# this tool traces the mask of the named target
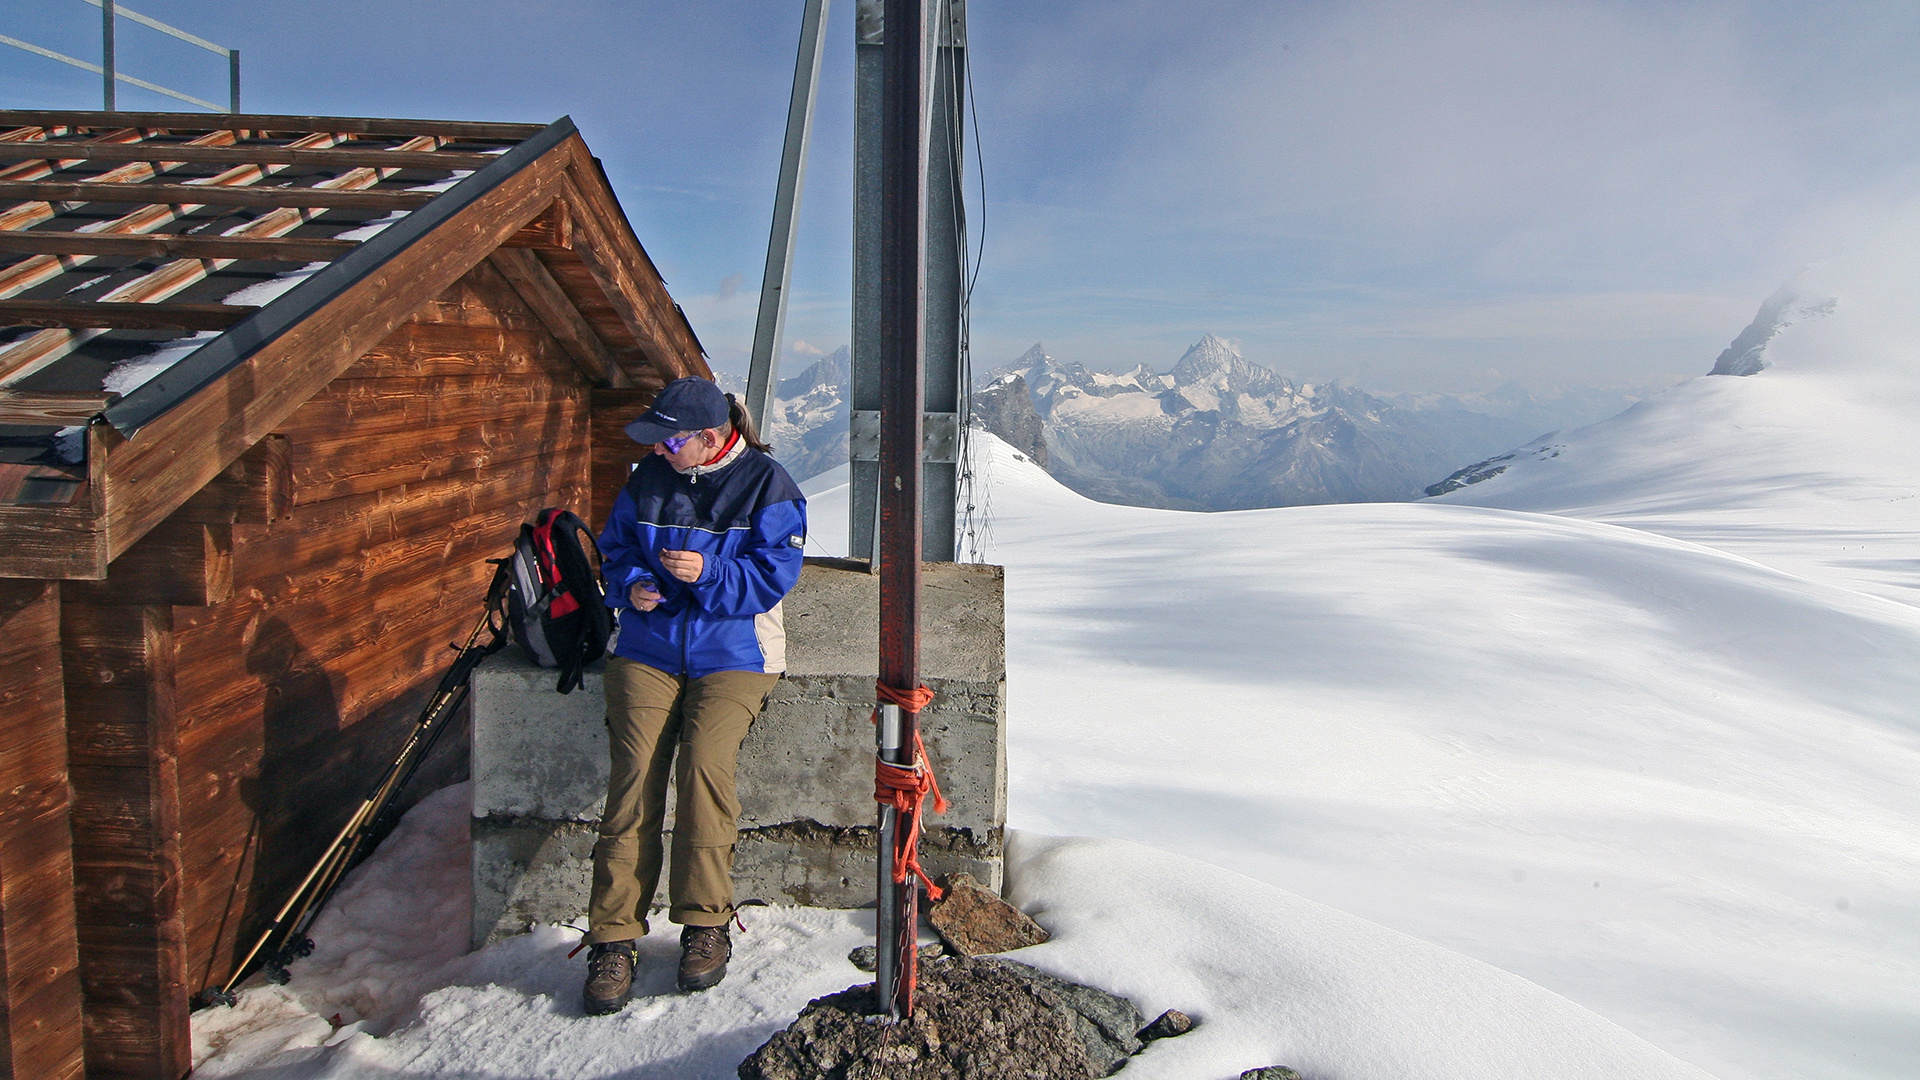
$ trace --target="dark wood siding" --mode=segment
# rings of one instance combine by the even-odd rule
[[[0,1078],[66,1080],[81,1075],[80,987],[75,926],[65,724],[59,632],[60,612],[59,585],[49,582],[0,579]]]
[[[270,916],[344,821],[401,741],[452,657],[447,644],[465,635],[479,615],[493,557],[504,555],[519,524],[545,505],[587,507],[589,390],[584,375],[495,269],[483,262],[311,399],[275,430],[286,446],[291,510],[278,521],[234,528],[232,599],[212,607],[175,609],[179,700],[186,702],[180,736],[186,953],[194,987],[223,981]],[[464,768],[465,737],[450,731],[437,754],[443,774]]]

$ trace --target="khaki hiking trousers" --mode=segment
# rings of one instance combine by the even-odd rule
[[[595,846],[588,943],[628,940],[648,934],[647,917],[662,869],[662,835],[669,775],[674,774],[677,793],[668,886],[669,920],[691,926],[725,926],[734,911],[731,872],[740,806],[734,781],[738,749],[780,675],[726,670],[690,680],[616,655],[609,660],[604,678],[611,757],[608,797]]]

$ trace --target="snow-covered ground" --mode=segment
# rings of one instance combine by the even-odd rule
[[[1195,1034],[1154,1045],[1122,1075],[1222,1080],[1256,1064],[1291,1063],[1313,1080],[1697,1076],[1734,1080],[1906,1080],[1920,1073],[1920,617],[1911,586],[1920,544],[1915,303],[1899,277],[1840,266],[1806,279],[1837,298],[1832,314],[1781,330],[1760,375],[1697,379],[1444,502],[1308,507],[1205,515],[1094,504],[988,438],[979,464],[994,512],[989,557],[1008,566],[1010,895],[1059,935],[1022,959],[1132,996],[1147,1014],[1178,1006],[1204,1021]],[[195,1014],[205,1076],[720,1077],[810,997],[859,980],[843,955],[871,929],[860,914],[751,909],[734,975],[706,996],[669,995],[669,937],[645,942],[645,995],[616,1018],[581,1018],[572,930],[550,929],[464,957],[461,791],[426,801],[322,919],[320,951],[287,987],[248,990],[239,1009]],[[811,552],[844,543],[845,489],[815,479]]]

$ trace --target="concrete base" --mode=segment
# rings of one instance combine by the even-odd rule
[[[877,658],[877,581],[861,564],[811,559],[784,606],[790,668],[742,747],[737,777],[743,807],[734,876],[737,899],[842,908],[873,904],[876,872],[872,705]],[[554,693],[556,677],[509,651],[491,659],[473,679],[473,944],[477,947],[544,922],[569,922],[585,913],[591,879],[591,854],[609,766],[600,667],[589,669],[584,685],[569,696]],[[923,679],[938,695],[921,719],[922,736],[951,811],[926,820],[921,857],[931,875],[963,870],[996,891],[1001,883],[1005,803],[1003,578],[999,567],[927,563],[923,596]]]

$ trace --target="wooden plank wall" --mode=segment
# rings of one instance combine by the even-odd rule
[[[588,507],[588,381],[496,269],[483,262],[302,407],[275,434],[284,437],[291,511],[270,524],[234,526],[232,599],[206,608],[176,608],[178,699],[184,704],[180,729],[181,842],[186,949],[191,988],[220,983],[395,751],[453,655],[447,644],[464,636],[478,617],[492,569],[484,560],[506,555],[519,525],[544,506]],[[450,731],[441,747],[465,755],[465,733]]]
[[[581,513],[597,534],[604,527],[618,493],[627,481],[635,465],[653,452],[653,446],[634,443],[624,432],[625,425],[646,411],[656,393],[655,388],[596,388],[591,394],[591,511]]]
[[[67,752],[59,632],[61,595],[55,582],[0,579],[0,1078],[7,1080],[71,1080],[82,1075],[81,999],[74,911]]]
[[[177,1079],[191,1065],[180,900],[179,794],[174,669],[174,606],[98,603],[69,594],[62,604],[61,629],[73,811],[74,902],[80,950],[88,1076]]]

